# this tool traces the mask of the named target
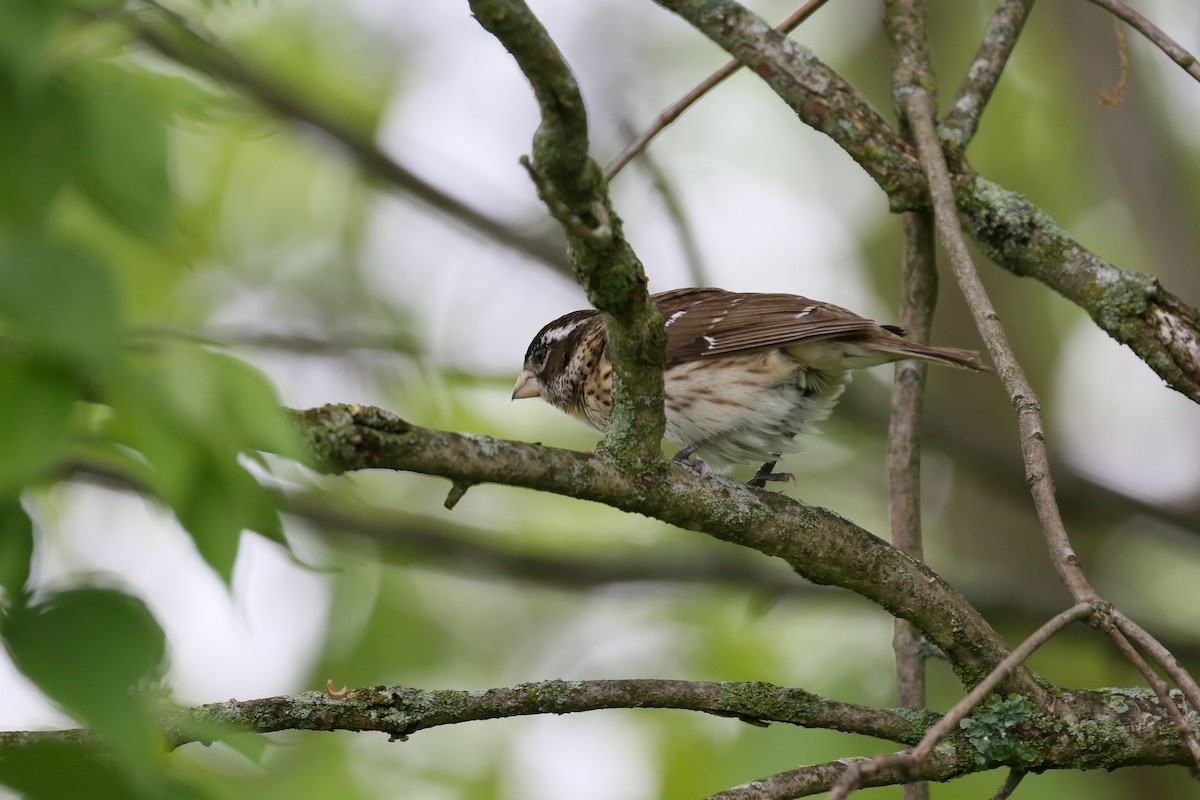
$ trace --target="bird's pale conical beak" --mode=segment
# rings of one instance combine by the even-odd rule
[[[519,374],[512,395],[512,400],[519,399],[537,397],[541,396],[542,391],[542,387],[536,376],[530,370],[526,369]]]

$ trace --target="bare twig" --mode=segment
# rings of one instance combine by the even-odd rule
[[[975,57],[967,70],[955,96],[943,118],[940,129],[947,140],[960,147],[965,147],[973,138],[984,110],[996,86],[1019,37],[1025,22],[1034,4],[1034,0],[1000,0],[989,22]]]
[[[892,388],[888,446],[889,501],[893,544],[917,558],[923,559],[921,520],[921,454],[919,428],[923,410],[926,369],[924,363],[908,360],[897,362]],[[904,212],[903,221],[905,240],[902,292],[899,322],[910,338],[928,343],[937,296],[937,272],[933,218],[927,210]],[[884,9],[884,26],[891,40],[893,54],[892,81],[895,109],[902,134],[912,140],[905,118],[902,100],[914,85],[933,85],[922,18],[926,11],[923,0],[887,0]],[[903,706],[920,708],[926,705],[925,656],[918,633],[906,620],[895,619],[893,633],[898,702]],[[929,787],[925,781],[906,782],[902,789],[903,800],[929,800]]]
[[[989,800],[1007,800],[1017,788],[1027,773],[1026,771],[1013,769],[1009,773],[1004,781]]]
[[[1180,665],[1172,653],[1139,625],[1119,610],[1113,609],[1110,613],[1116,627],[1151,655],[1156,662],[1160,664],[1171,678],[1181,690],[1194,710],[1200,711],[1200,689],[1191,674]]]
[[[707,93],[741,68],[741,63],[732,59],[660,113],[651,124],[605,167],[604,173],[605,179],[610,181],[634,158],[645,150],[653,139]],[[785,34],[792,32],[829,0],[809,0],[774,29]]]
[[[1075,600],[1080,602],[1099,600],[1098,596],[1083,574],[1058,511],[1044,440],[1039,403],[1033,389],[1016,359],[1003,328],[975,268],[959,225],[950,176],[935,129],[933,110],[929,95],[918,87],[909,96],[906,107],[909,121],[917,141],[919,157],[929,179],[937,223],[956,278],[999,375],[1017,412],[1027,481],[1051,552],[1053,564]]]
[[[1067,625],[1092,614],[1094,610],[1092,603],[1081,602],[1055,616],[1031,635],[996,667],[991,674],[976,686],[934,725],[927,729],[919,744],[911,751],[885,755],[860,762],[846,769],[830,793],[829,800],[839,800],[862,785],[862,779],[880,769],[895,766],[910,768],[926,759],[937,744],[948,734],[981,702],[995,690],[1008,673],[1026,660],[1034,651]]]
[[[917,140],[919,156],[928,176],[938,225],[957,280],[1006,389],[1017,411],[1027,478],[1055,569],[1075,600],[1081,603],[1099,604],[1103,602],[1087,579],[1071,546],[1057,507],[1041,425],[1040,408],[1031,386],[1017,362],[968,252],[959,224],[948,170],[934,126],[934,115],[929,95],[922,89],[916,89],[907,102],[909,120]],[[1127,642],[1119,631],[1109,631],[1113,641],[1145,675],[1164,705],[1174,708],[1157,676],[1130,654]],[[1194,754],[1200,754],[1200,746],[1195,733],[1175,708],[1173,714],[1181,735]]]
[[[1146,18],[1119,0],[1087,0],[1107,10],[1135,29],[1156,46],[1195,79],[1200,81],[1200,64],[1195,56],[1190,53],[1177,42]]]

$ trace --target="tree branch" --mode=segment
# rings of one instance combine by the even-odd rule
[[[860,789],[918,781],[945,781],[965,774],[1007,766],[1020,772],[1064,768],[1112,768],[1142,764],[1188,764],[1191,756],[1174,729],[1173,723],[1150,692],[1144,690],[1060,691],[1053,715],[1036,715],[1009,732],[1022,742],[1024,757],[990,758],[976,750],[959,729],[951,731],[949,738],[922,760],[913,760],[909,751],[878,758],[846,758],[831,762],[809,765],[758,779],[711,796],[708,800],[783,800],[832,791],[831,798],[839,796],[838,783],[855,778]],[[1095,742],[1099,736],[1105,739],[1104,745],[1080,754],[1080,737]],[[1193,710],[1187,717],[1193,729],[1200,721]],[[1131,745],[1137,752],[1126,750]]]
[[[961,681],[970,686],[981,680],[1009,653],[1002,640],[967,602],[929,568],[835,514],[776,494],[756,491],[729,479],[696,475],[685,467],[661,461],[653,470],[626,471],[590,454],[466,434],[419,428],[381,409],[357,406],[328,406],[292,413],[319,468],[331,472],[376,468],[416,471],[467,484],[498,483],[551,492],[639,513],[781,558],[813,583],[838,585],[867,597],[890,613],[913,622],[928,639],[944,651]],[[1007,685],[1009,689],[1043,700],[1046,693],[1027,671],[1019,671]]]
[[[1026,198],[965,171],[954,176],[954,197],[966,229],[988,257],[1014,274],[1034,278],[1083,308],[1100,328],[1118,341],[1127,345],[1175,390],[1200,403],[1200,312],[1163,288],[1153,276],[1117,268],[1083,247]]]
[[[647,292],[648,281],[640,262],[623,236],[622,223],[613,208],[599,165],[588,156],[586,112],[573,75],[551,38],[522,0],[471,0],[470,6],[478,21],[510,51],[533,89],[541,114],[541,122],[533,137],[532,160],[524,162],[552,216],[560,222],[568,241],[568,255],[576,276],[594,307],[604,312],[609,353],[613,363],[613,406],[601,452],[628,465],[659,460],[665,423],[663,400],[663,370],[666,334],[659,311]]]
[[[910,751],[882,756],[858,764],[842,773],[828,800],[841,800],[850,792],[864,785],[863,779],[875,771],[892,764],[911,770],[931,755],[935,746],[954,730],[962,720],[994,690],[1009,672],[1029,658],[1034,651],[1067,625],[1094,613],[1091,603],[1079,603],[1049,620],[1023,642],[982,682],[975,687],[935,724],[926,730],[919,744]]]
[[[1092,3],[1105,9],[1135,29],[1161,50],[1192,77],[1200,82],[1200,64],[1195,57],[1149,20],[1119,0],[1088,0]]]
[[[892,387],[887,459],[892,542],[901,550],[923,561],[921,518],[921,442],[919,428],[923,410],[926,372],[925,362],[906,360],[896,363]],[[925,343],[929,341],[937,295],[938,282],[933,217],[928,211],[905,211],[902,216],[905,244],[899,323],[911,340]],[[884,25],[892,44],[893,58],[892,79],[894,110],[905,138],[911,143],[912,139],[904,111],[903,98],[917,85],[936,85],[931,71],[923,19],[927,11],[924,0],[889,0],[885,3]],[[908,621],[896,619],[893,630],[893,646],[896,662],[897,701],[903,706],[920,708],[927,706],[925,658],[919,634]],[[902,787],[903,800],[929,800],[929,788],[926,782],[910,782]]]
[[[577,713],[597,710],[650,708],[695,711],[756,724],[775,722],[862,735],[911,745],[940,721],[937,713],[911,709],[879,709],[831,700],[803,690],[759,682],[713,682],[649,679],[544,681],[480,690],[431,690],[392,685],[359,688],[342,692],[310,692],[241,701],[233,700],[165,712],[159,719],[164,742],[173,749],[189,743],[209,743],[245,733],[268,733],[286,730],[380,732],[400,741],[419,731],[452,724],[532,715]],[[1186,763],[1189,754],[1177,738],[1165,734],[1171,724],[1153,698],[1136,691],[1113,689],[1091,692],[1061,691],[1056,716],[1034,719],[1019,732],[1034,753],[1022,765],[1032,771]],[[998,766],[994,761],[980,760],[966,733],[955,729],[939,748],[909,771],[891,762],[864,772],[864,786],[887,785],[917,778],[941,780]],[[829,789],[848,767],[867,760],[844,759],[825,765],[809,766],[730,790],[715,797],[794,797]],[[0,752],[51,743],[86,746],[97,741],[89,730],[0,732]],[[1080,750],[1079,737],[1105,740],[1104,750]],[[764,786],[793,786],[791,793],[763,793]],[[1194,711],[1187,721],[1198,724]]]
[[[1023,197],[987,182],[956,158],[953,175],[958,209],[970,234],[996,263],[1015,274],[1032,276],[1085,309],[1103,331],[1128,346],[1175,390],[1200,403],[1200,312],[1160,286],[1151,276],[1111,266],[1068,236],[1051,218]],[[787,39],[733,0],[655,0],[681,16],[755,72],[810,126],[828,135],[865,169],[888,195],[893,211],[927,207],[929,191],[911,149],[850,85],[807,50]]]
[[[163,716],[162,727],[167,745],[174,748],[193,742],[210,743],[242,732],[267,733],[287,730],[381,732],[401,740],[418,731],[458,723],[532,715],[577,713],[605,709],[657,708],[696,711],[758,724],[773,722],[866,735],[903,743],[915,741],[921,729],[937,721],[935,712],[893,711],[834,701],[803,690],[758,682],[714,682],[647,679],[618,680],[543,681],[483,690],[429,690],[399,686],[381,686],[352,689],[344,693],[312,692],[242,701],[232,700],[169,712]],[[0,732],[0,749],[48,741],[85,742],[89,734],[81,730],[32,732]]]
[[[927,192],[913,151],[853,87],[806,48],[770,27],[764,20],[733,0],[655,0],[658,4],[682,17],[758,75],[797,113],[801,121],[833,139],[875,180],[888,196],[894,211],[920,207],[927,203]]]
[[[949,172],[936,134],[932,104],[924,90],[918,89],[909,96],[907,106],[921,161],[929,178],[937,222],[957,280],[993,361],[1017,411],[1027,478],[1054,567],[1077,603],[1099,604],[1103,601],[1087,579],[1070,543],[1057,506],[1041,422],[1040,405],[1011,348],[967,250],[957,216]],[[1122,631],[1109,627],[1109,635],[1147,679],[1164,706],[1174,709],[1163,682],[1131,649]],[[1196,760],[1200,765],[1200,742],[1179,712],[1174,716],[1181,736],[1187,741]],[[1194,687],[1189,675],[1187,682]]]
[[[944,114],[939,130],[943,139],[961,149],[966,147],[974,136],[984,110],[996,86],[1019,37],[1025,22],[1034,5],[1034,0],[1000,0],[989,22],[977,52],[961,83],[948,111]]]

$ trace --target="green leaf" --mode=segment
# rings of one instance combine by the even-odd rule
[[[122,770],[121,766],[129,766],[90,746],[64,742],[40,742],[35,744],[6,747],[0,754],[0,782],[19,792],[25,800],[174,800],[197,800],[202,796],[199,792],[172,779],[143,769]]]
[[[169,222],[170,197],[167,162],[168,148],[165,121],[157,110],[129,87],[127,76],[118,68],[101,70],[93,66],[82,84],[79,97],[87,136],[82,140],[83,151],[79,175],[80,185],[103,211],[136,234],[152,239],[160,239]]]
[[[0,493],[13,490],[40,474],[55,461],[67,440],[72,411],[80,393],[79,380],[59,367],[21,355],[0,358]]]
[[[260,450],[298,459],[304,455],[296,430],[282,410],[274,388],[261,372],[242,360],[220,353],[201,351],[205,357],[207,370],[215,383],[220,403],[236,433],[239,450]]]
[[[153,486],[192,537],[203,559],[227,582],[231,580],[243,530],[253,530],[282,543],[284,539],[273,492],[261,486],[241,464],[241,453],[261,448],[289,454],[299,454],[294,431],[282,413],[272,388],[262,375],[244,362],[190,345],[167,347],[139,364],[134,378],[113,385],[112,404],[114,415],[104,429],[113,439],[142,452],[153,471]]]
[[[0,496],[0,585],[3,589],[8,603],[19,605],[23,602],[25,588],[28,581],[33,553],[33,534],[32,523],[16,494]]]
[[[74,176],[81,158],[80,134],[83,129],[78,99],[57,80],[20,81],[18,75],[0,71],[0,130],[0,229],[29,230],[41,227],[49,206],[63,188]],[[12,12],[11,3],[0,3],[0,31],[5,31],[5,15]],[[6,37],[7,33],[0,33],[0,41]],[[17,3],[26,7],[35,3]]]
[[[54,742],[45,742],[27,746],[6,748],[0,756],[0,782],[19,792],[27,800],[67,800],[75,798],[88,798],[92,800],[122,800],[139,795],[132,781],[116,769],[111,759],[98,756],[77,745]]]
[[[85,254],[51,241],[33,237],[0,235],[0,325],[45,353],[85,369],[107,369],[117,361],[122,339],[122,332],[116,291],[109,274],[104,267]]]
[[[78,588],[55,594],[34,605],[13,607],[2,628],[3,640],[17,668],[72,715],[97,729],[120,753],[134,760],[148,759],[158,748],[152,720],[139,704],[135,689],[159,675],[165,658],[165,638],[163,632],[142,601],[116,590],[97,588]]]
[[[0,64],[13,73],[35,73],[43,69],[43,53],[61,13],[57,3],[38,0],[7,0],[0,4]]]

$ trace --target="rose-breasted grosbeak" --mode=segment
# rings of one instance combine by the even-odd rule
[[[673,459],[704,469],[724,471],[737,464],[764,462],[750,483],[761,488],[767,480],[784,480],[791,476],[771,473],[780,454],[801,449],[794,439],[809,424],[827,418],[851,377],[849,371],[909,358],[977,370],[985,369],[977,352],[953,348],[933,347],[905,339],[901,328],[876,323],[837,306],[790,294],[735,293],[713,288],[683,288],[654,295],[664,319],[668,336],[664,377],[666,438],[682,447]],[[566,314],[543,327],[530,344],[512,398],[538,397],[603,433],[612,405],[612,366],[607,352],[603,315],[590,308]]]

